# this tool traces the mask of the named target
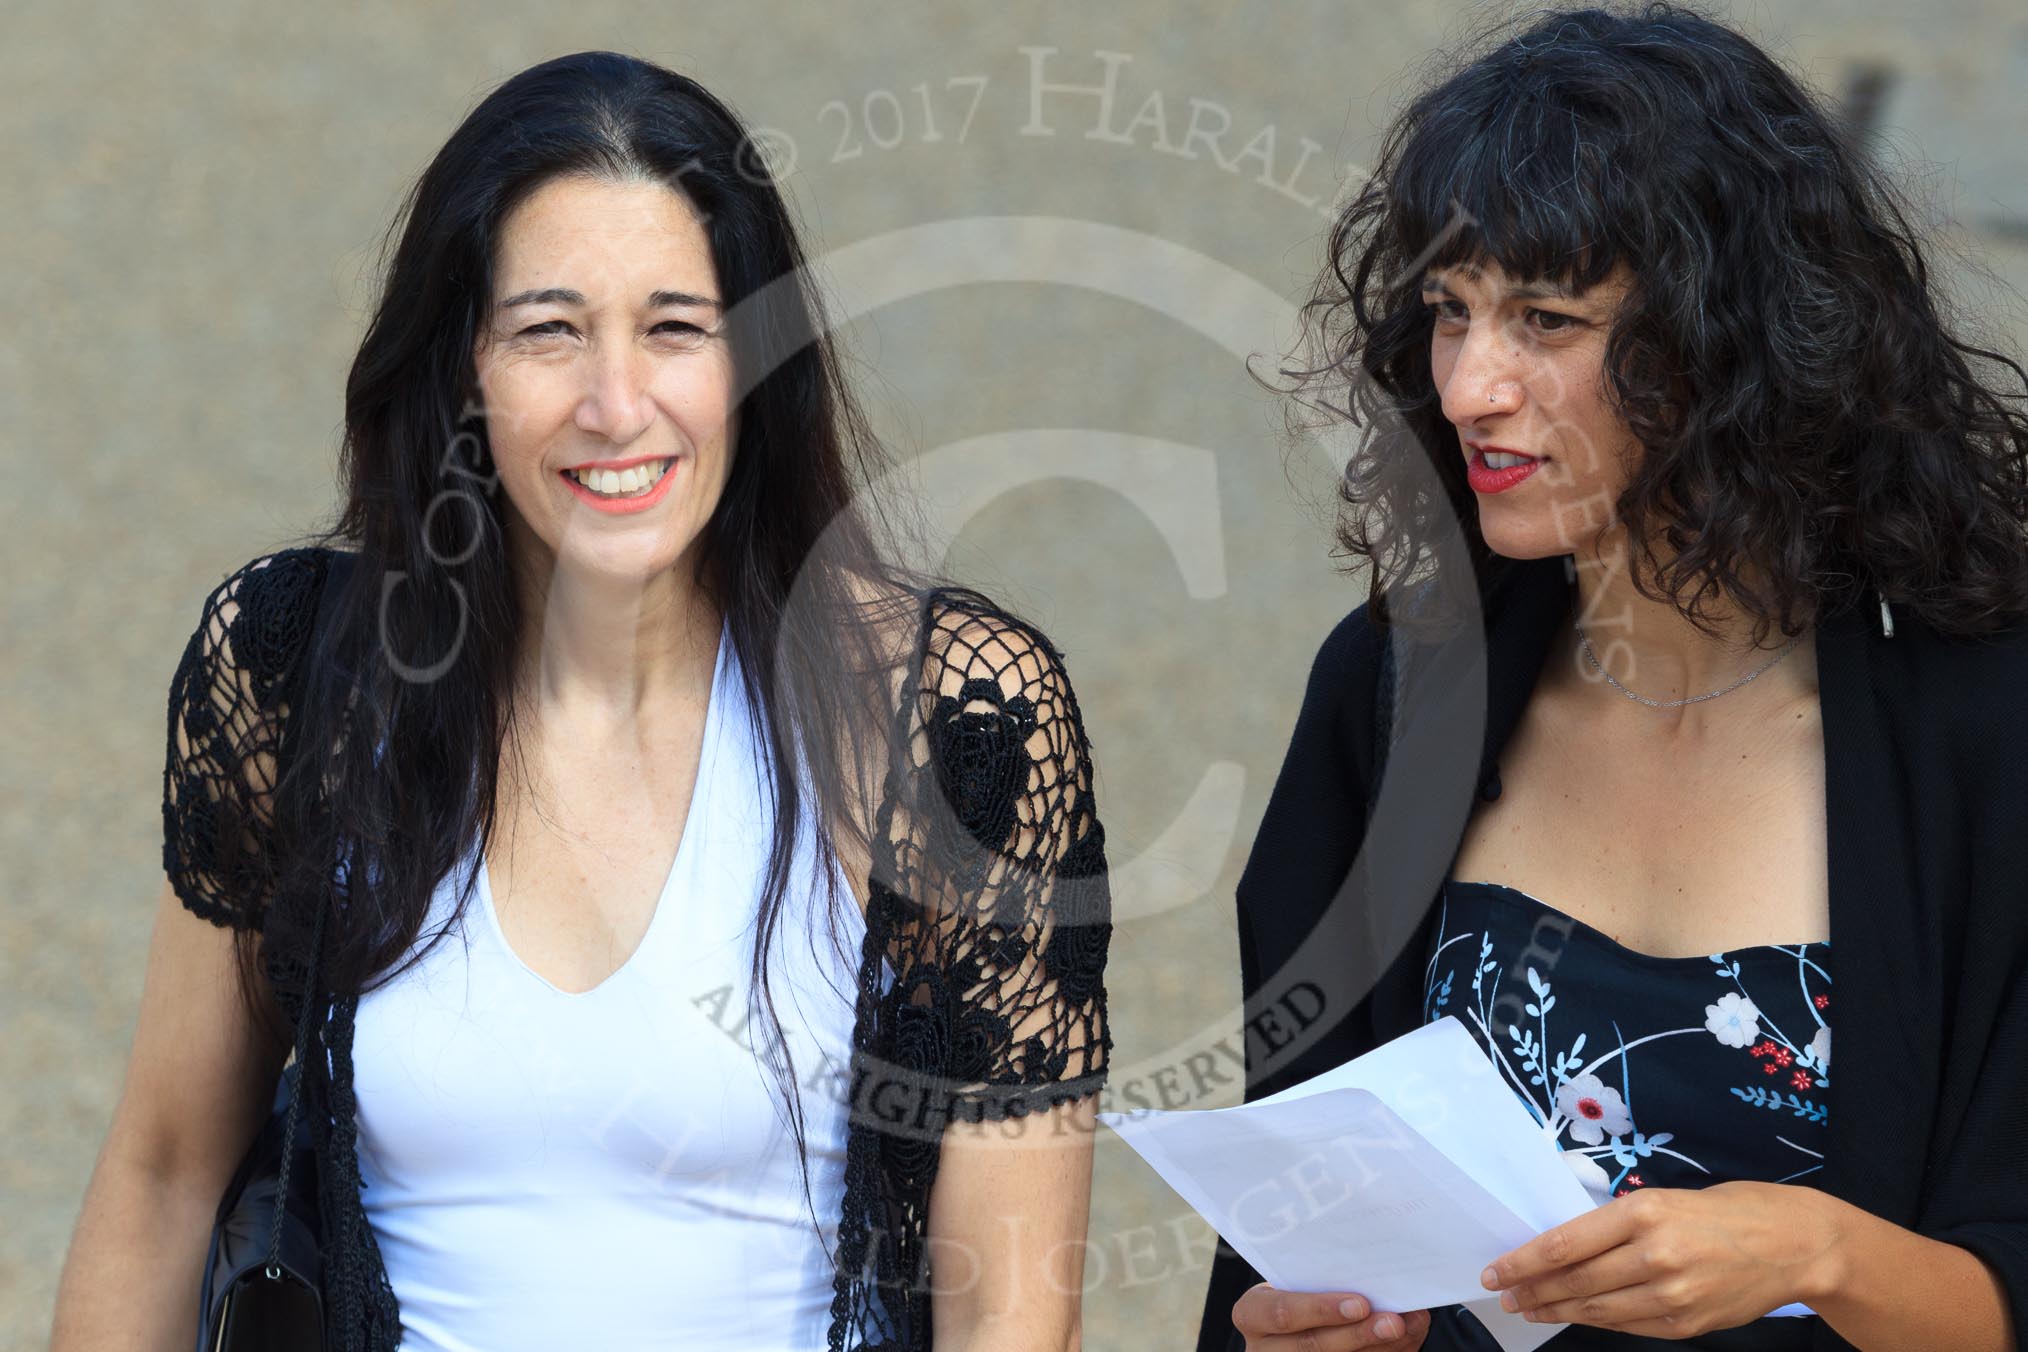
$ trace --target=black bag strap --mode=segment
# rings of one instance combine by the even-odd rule
[[[311,1053],[310,1027],[312,1011],[320,1007],[318,977],[328,905],[319,905],[313,926],[311,944],[294,1045],[297,1071],[290,1093],[283,1134],[279,1178],[265,1275],[272,1280],[282,1276],[281,1251],[288,1194],[305,1082],[304,1068]],[[317,602],[307,660],[310,664],[320,661],[326,652],[333,596],[342,589],[349,577],[356,557],[348,552],[333,549],[329,554]]]
[[[284,1128],[278,1187],[275,1200],[266,1276],[275,1280],[282,1276],[281,1251],[295,1141],[303,1098],[305,1077],[303,1069],[309,1055],[309,1032],[312,1011],[321,1003],[315,998],[325,916],[328,906],[319,906],[313,929],[312,945],[295,1042],[295,1054],[298,1066],[296,1078],[292,1084]]]

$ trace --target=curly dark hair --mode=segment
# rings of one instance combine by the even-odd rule
[[[1441,532],[1464,532],[1476,605],[1511,562],[1490,552],[1430,368],[1431,315],[1418,294],[1426,270],[1493,259],[1508,276],[1586,290],[1625,264],[1633,276],[1604,348],[1604,394],[1643,450],[1615,507],[1634,552],[1634,586],[1705,628],[1702,599],[1715,590],[1753,621],[1756,644],[1777,624],[1786,635],[1874,589],[1942,633],[1989,634],[2028,614],[2028,431],[2020,363],[1954,336],[1930,277],[1911,199],[1855,145],[1850,129],[1754,41],[1677,4],[1535,12],[1468,43],[1489,46],[1419,93],[1386,132],[1373,172],[1340,213],[1329,238],[1329,263],[1304,309],[1307,357],[1282,370],[1299,405],[1363,429],[1339,485],[1338,546],[1349,570],[1371,565],[1376,622],[1387,625],[1386,592],[1429,571]],[[1436,593],[1467,594],[1433,572]]]

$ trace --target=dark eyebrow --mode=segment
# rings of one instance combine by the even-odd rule
[[[721,308],[719,302],[713,298],[680,291],[663,290],[650,293],[649,308],[658,308],[666,306],[697,307],[715,309]]]
[[[584,296],[576,291],[562,288],[548,288],[524,291],[502,301],[499,308],[507,309],[529,304],[553,303],[582,306],[585,302]]]
[[[1513,298],[1528,299],[1548,299],[1570,301],[1576,301],[1580,299],[1574,292],[1562,286],[1551,283],[1528,283],[1509,288],[1506,294]]]
[[[1576,302],[1582,299],[1569,289],[1551,282],[1529,282],[1509,287],[1504,294],[1512,299],[1546,299]],[[1432,274],[1422,279],[1420,291],[1425,295],[1447,293],[1448,288],[1441,279]],[[1483,276],[1477,268],[1461,267],[1461,271],[1467,279],[1476,282]]]
[[[546,288],[521,292],[502,300],[499,308],[505,309],[534,304],[551,303],[583,307],[587,303],[583,294],[569,288]],[[711,298],[674,290],[659,290],[651,293],[648,299],[649,308],[660,308],[666,306],[680,306],[719,309],[719,302]]]

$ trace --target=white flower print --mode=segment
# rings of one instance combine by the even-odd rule
[[[1619,1092],[1605,1085],[1596,1074],[1586,1073],[1567,1080],[1556,1091],[1557,1111],[1570,1120],[1570,1134],[1573,1139],[1588,1145],[1599,1145],[1607,1134],[1618,1137],[1631,1131],[1632,1119]]]
[[[1714,1004],[1706,1007],[1706,1028],[1724,1045],[1736,1048],[1750,1047],[1760,1036],[1760,1011],[1751,999],[1737,992],[1727,992]]]
[[[1831,1058],[1831,1029],[1827,1026],[1820,1027],[1809,1048],[1810,1055],[1823,1070],[1828,1072]]]

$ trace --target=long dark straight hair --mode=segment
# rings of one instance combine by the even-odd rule
[[[513,665],[523,624],[474,368],[474,343],[492,303],[495,247],[504,218],[543,184],[565,175],[658,182],[683,195],[703,220],[723,300],[740,396],[740,426],[726,486],[701,542],[698,583],[726,618],[757,735],[764,735],[775,814],[748,991],[765,1005],[765,1057],[782,1086],[809,1197],[807,1149],[793,1058],[780,1034],[766,958],[780,920],[803,814],[815,809],[815,873],[826,882],[832,940],[844,899],[832,885],[841,834],[867,846],[866,811],[880,776],[897,624],[927,579],[886,562],[854,491],[883,473],[882,452],[845,385],[789,212],[756,145],[731,110],[692,80],[629,55],[590,51],[549,61],[510,78],[470,112],[415,184],[389,232],[384,286],[347,381],[343,513],[321,540],[359,555],[290,727],[296,752],[276,790],[282,897],[327,899],[338,862],[338,925],[324,945],[322,987],[356,994],[404,972],[451,929],[447,924],[406,960],[426,921],[432,893],[475,843],[492,839],[503,750],[514,746]],[[305,947],[314,910],[277,905],[265,941],[282,954]],[[456,903],[461,916],[475,891],[468,872]]]

